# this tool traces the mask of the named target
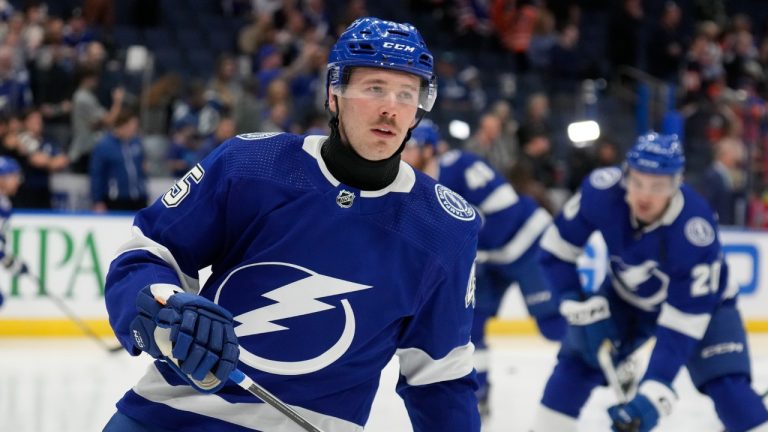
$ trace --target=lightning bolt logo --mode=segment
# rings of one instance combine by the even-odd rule
[[[286,330],[290,327],[274,323],[279,320],[317,313],[336,308],[334,306],[316,299],[364,290],[372,288],[372,286],[352,282],[319,274],[311,270],[289,263],[273,262],[251,264],[238,268],[231,272],[218,288],[214,301],[218,303],[221,291],[234,274],[248,268],[258,266],[282,266],[300,270],[309,276],[267,292],[262,296],[275,301],[275,303],[238,315],[234,319],[241,324],[234,329],[238,337],[250,336]],[[340,300],[344,313],[344,328],[339,338],[332,347],[316,357],[310,359],[297,361],[278,361],[262,357],[248,351],[241,344],[240,351],[240,361],[256,369],[275,374],[286,375],[298,375],[317,371],[331,364],[343,355],[351,346],[356,327],[354,311],[345,297]]]
[[[235,330],[238,337],[274,332],[288,329],[289,328],[272,322],[275,321],[315,313],[335,308],[336,307],[315,299],[368,289],[372,287],[314,273],[308,277],[273,290],[262,296],[275,301],[276,303],[236,316],[235,320],[241,323]]]

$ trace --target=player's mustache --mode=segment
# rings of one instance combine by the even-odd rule
[[[396,132],[399,132],[399,128],[396,123],[395,119],[388,117],[381,116],[378,122],[373,126],[376,127],[380,127],[384,126],[388,127],[392,129]]]

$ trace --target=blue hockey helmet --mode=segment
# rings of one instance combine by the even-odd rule
[[[437,95],[437,81],[433,71],[434,59],[417,29],[412,24],[387,21],[372,17],[356,19],[341,35],[329,54],[326,90],[330,87],[339,91],[349,78],[349,72],[355,67],[371,67],[399,71],[413,74],[421,78],[422,83],[419,94],[418,108],[428,112],[432,109]]]
[[[20,167],[18,163],[15,159],[8,157],[0,157],[0,176],[3,176],[11,174],[16,174],[20,173]]]
[[[677,135],[673,134],[667,135],[659,134],[652,131],[637,138],[636,142],[627,153],[626,158],[626,163],[629,168],[646,173],[661,175],[669,175],[674,176],[681,175],[684,169],[685,161],[682,145]]]
[[[411,142],[418,147],[425,147],[429,146],[436,150],[440,137],[437,126],[430,120],[425,119],[420,122],[418,126],[411,131]]]

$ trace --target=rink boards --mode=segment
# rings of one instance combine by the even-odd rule
[[[0,310],[0,336],[78,336],[82,333],[47,296],[47,292],[64,300],[68,306],[96,332],[106,336],[111,334],[103,301],[104,279],[115,252],[130,236],[132,215],[106,216],[75,214],[19,213],[12,218],[12,227],[8,240],[8,248],[27,262],[32,272],[40,278],[41,284],[31,278],[14,279],[4,271],[0,275],[0,290],[6,299]],[[738,285],[741,291],[739,306],[743,312],[748,330],[768,332],[768,283],[764,274],[768,269],[768,232],[726,229],[722,231],[723,250],[730,267],[730,282]],[[510,290],[503,302],[499,318],[490,324],[491,333],[527,333],[535,331],[532,322],[527,318],[517,290]],[[605,276],[605,245],[597,234],[591,240],[580,263],[580,269],[583,281],[588,290],[599,283]]]

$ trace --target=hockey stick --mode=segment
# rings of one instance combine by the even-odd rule
[[[621,386],[617,371],[612,359],[612,353],[614,349],[612,342],[608,339],[605,339],[598,350],[597,356],[598,362],[609,386],[614,392],[620,405],[625,404],[629,401],[629,396]]]
[[[239,386],[266,403],[275,408],[307,432],[324,432],[315,426],[296,411],[253,380],[237,368],[229,374],[229,378]],[[171,294],[164,292],[162,293],[155,293],[155,299],[164,306]],[[177,361],[171,357],[170,360]]]
[[[53,294],[47,289],[45,289],[47,299],[48,298],[85,334],[95,341],[99,345],[109,353],[114,353],[122,350],[124,348],[120,345],[114,346],[110,346],[83,321],[66,303],[63,299]],[[41,279],[35,275],[26,272],[26,275],[40,286],[43,286]]]
[[[613,343],[609,339],[605,339],[601,345],[597,354],[598,362],[609,386],[614,392],[620,405],[623,405],[629,402],[629,396],[625,391],[621,385],[617,371],[612,358],[612,353],[614,349]],[[634,418],[629,424],[614,422],[612,427],[621,432],[640,432],[640,420]]]

